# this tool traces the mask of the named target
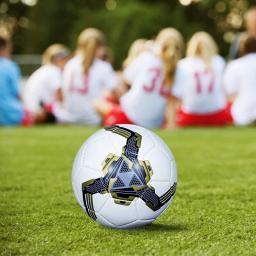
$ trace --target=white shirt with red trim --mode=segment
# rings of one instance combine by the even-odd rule
[[[122,109],[130,120],[139,125],[146,127],[159,127],[163,122],[167,99],[170,94],[170,89],[163,86],[164,75],[163,64],[161,58],[151,52],[145,52],[141,54],[125,69],[123,74],[124,78],[131,86],[130,90],[125,94],[121,97],[120,102]]]
[[[65,108],[73,117],[76,122],[80,123],[84,123],[94,125],[100,124],[101,118],[95,110],[93,106],[93,101],[97,100],[101,98],[104,90],[112,89],[117,84],[117,78],[112,66],[108,63],[99,59],[95,59],[86,76],[83,72],[82,61],[82,56],[78,55],[74,57],[66,64],[63,75],[63,82],[64,104]]]
[[[235,123],[239,125],[246,125],[256,121],[256,55],[254,52],[253,54],[249,54],[243,57],[233,61],[229,63],[225,71],[224,78],[224,85],[226,90],[229,95],[235,96],[235,99],[232,105],[231,112]]]
[[[61,87],[61,78],[62,76],[61,69],[56,66],[51,64],[47,64],[42,66],[31,75],[25,85],[23,96],[25,108],[33,113],[39,112],[40,108],[40,103],[43,103],[49,105],[53,104],[55,102],[57,89]]]
[[[187,113],[196,114],[204,114],[213,113],[224,109],[227,103],[224,89],[222,83],[223,72],[225,67],[225,62],[223,58],[219,56],[215,56],[212,60],[212,63],[208,66],[199,58],[194,58],[188,57],[180,60],[177,66],[176,75],[174,85],[172,89],[172,94],[178,98],[182,101],[182,110]]]

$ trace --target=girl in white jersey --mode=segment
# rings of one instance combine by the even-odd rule
[[[225,71],[224,78],[224,85],[227,92],[232,99],[233,103],[231,107],[231,113],[235,124],[240,125],[246,125],[256,123],[256,40],[254,37],[246,36],[242,43],[242,52],[244,56],[240,58],[229,63]]]
[[[46,111],[51,112],[50,109],[53,104],[60,93],[61,82],[62,78],[62,71],[66,63],[69,58],[70,52],[64,45],[58,44],[53,44],[46,49],[42,57],[43,65],[30,76],[25,86],[23,97],[26,110],[30,112],[34,117],[36,122],[43,122],[47,121],[47,116]]]
[[[222,87],[222,77],[225,65],[224,59],[217,54],[217,48],[216,44],[211,36],[205,32],[198,32],[193,35],[188,44],[186,57],[178,63],[175,81],[172,91],[172,93],[181,103],[181,107],[177,114],[177,124],[180,126],[188,126],[199,125],[203,126],[214,125],[224,125],[231,121],[227,109],[227,104],[224,90]]]
[[[123,73],[124,81],[130,85],[130,89],[120,99],[120,105],[113,105],[101,112],[101,113],[105,114],[104,125],[111,125],[121,123],[132,123],[147,127],[160,127],[162,124],[164,119],[167,103],[170,95],[172,82],[174,77],[176,64],[182,55],[183,42],[182,37],[178,31],[172,28],[167,28],[160,31],[155,42],[157,47],[152,51],[149,50],[142,53],[133,61],[128,66]]]
[[[64,70],[63,79],[64,107],[72,116],[73,122],[97,125],[101,123],[101,117],[96,111],[93,105],[93,102],[101,98],[104,91],[112,89],[116,83],[116,75],[110,64],[100,59],[104,50],[105,40],[103,33],[95,28],[88,28],[81,32],[78,38],[77,54],[68,62]]]
[[[123,69],[127,68],[127,66],[143,52],[148,48],[147,45],[148,43],[146,39],[141,38],[134,41],[131,45],[128,51],[128,55],[126,59],[124,60],[122,65]],[[111,92],[109,92],[109,96],[105,94],[104,100],[108,102],[119,103],[120,97],[128,90],[127,85],[123,84],[120,82],[119,86],[115,88],[115,90]],[[118,77],[118,80],[121,81],[122,79],[122,71],[118,71],[117,73]],[[101,100],[95,104],[98,108],[102,108],[102,100]]]

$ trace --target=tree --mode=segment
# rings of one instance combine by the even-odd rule
[[[57,42],[64,43],[74,49],[77,37],[81,30],[87,27],[96,27],[104,31],[115,56],[115,66],[119,68],[126,55],[131,42],[138,38],[151,38],[155,36],[162,27],[172,26],[180,30],[187,41],[195,31],[204,30],[210,33],[215,39],[219,46],[221,54],[227,55],[229,44],[235,33],[243,28],[242,17],[247,8],[254,3],[254,0],[238,0],[234,1],[222,0],[175,0],[128,0],[53,0],[34,0],[35,5],[30,7],[18,2],[2,0],[0,4],[0,13],[2,4],[8,5],[8,10],[0,20],[6,20],[10,17],[16,19],[15,28],[15,34],[14,38],[16,53],[40,53],[50,44]],[[23,3],[30,2],[23,0]]]

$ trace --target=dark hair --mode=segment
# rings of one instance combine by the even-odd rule
[[[243,38],[243,39],[241,43],[242,43],[241,47],[241,51],[242,55],[245,55],[251,53],[256,53],[256,37],[251,36],[247,35]]]
[[[6,38],[2,36],[0,36],[0,50],[2,50],[6,48],[10,43],[9,39]]]

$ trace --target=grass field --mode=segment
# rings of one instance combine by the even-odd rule
[[[179,130],[174,132],[162,131],[156,131],[170,147],[175,156],[178,169],[178,188],[173,204],[155,223],[140,229],[126,230],[115,230],[103,227],[90,220],[82,211],[76,202],[71,187],[71,168],[73,159],[82,142],[97,129],[77,127],[39,127],[35,128],[0,128],[0,255],[256,255],[256,130],[252,128],[198,129]]]

